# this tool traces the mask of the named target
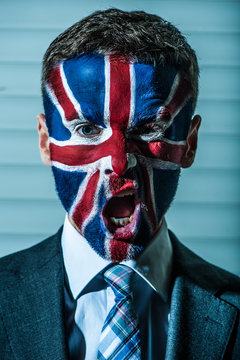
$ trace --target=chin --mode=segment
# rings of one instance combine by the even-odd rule
[[[129,242],[125,240],[121,240],[111,239],[110,242],[111,253],[110,254],[106,254],[106,259],[111,261],[114,262],[120,262],[128,260],[136,260],[139,255],[144,251],[144,247],[141,245],[134,244]]]

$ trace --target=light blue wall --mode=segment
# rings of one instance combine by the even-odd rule
[[[174,203],[167,216],[169,225],[184,243],[209,260],[236,273],[240,273],[239,206],[240,181],[239,147],[240,133],[239,129],[240,91],[240,27],[239,23],[240,5],[239,1],[172,1],[150,0],[140,1],[118,0],[106,1],[66,1],[0,0],[0,7],[0,169],[0,256],[31,245],[55,232],[64,219],[64,213],[55,195],[53,181],[48,170],[41,163],[37,147],[36,114],[42,111],[40,95],[40,80],[41,58],[48,45],[59,33],[79,19],[98,9],[105,9],[111,6],[127,10],[142,9],[159,15],[171,21],[182,31],[196,51],[199,58],[201,71],[199,104],[196,111],[204,117],[199,140],[199,149],[194,166],[183,172],[179,190]]]

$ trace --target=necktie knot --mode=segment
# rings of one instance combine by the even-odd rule
[[[124,265],[115,265],[107,270],[104,274],[104,278],[106,282],[110,285],[115,294],[116,298],[121,298],[126,297],[130,295],[130,281],[133,270],[128,267]]]

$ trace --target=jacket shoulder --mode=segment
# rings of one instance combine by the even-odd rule
[[[62,230],[62,226],[55,235],[51,236],[37,244],[31,247],[3,257],[0,260],[0,275],[2,280],[7,273],[11,274],[19,274],[23,273],[27,271],[31,271],[40,266],[44,265],[44,263],[52,258],[55,254],[59,253],[60,249],[60,242]]]
[[[223,297],[225,301],[233,302],[236,307],[240,308],[240,278],[236,275],[230,272],[208,262],[193,252],[181,243],[171,231],[170,236],[173,246],[174,270],[175,276],[180,276],[182,275],[202,288],[214,294],[219,297]]]

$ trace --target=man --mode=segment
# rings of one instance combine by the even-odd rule
[[[201,118],[193,115],[198,93],[198,66],[195,54],[184,38],[174,26],[159,17],[141,12],[125,12],[115,9],[92,14],[65,31],[49,47],[43,60],[42,88],[45,114],[38,115],[39,145],[43,162],[52,168],[58,194],[67,214],[64,225],[57,234],[30,249],[9,256],[1,260],[1,299],[0,303],[1,327],[1,359],[208,359],[237,359],[240,353],[239,318],[239,281],[237,277],[207,263],[185,248],[167,228],[164,216],[175,195],[181,168],[190,167],[194,160],[197,144],[197,136]]]

